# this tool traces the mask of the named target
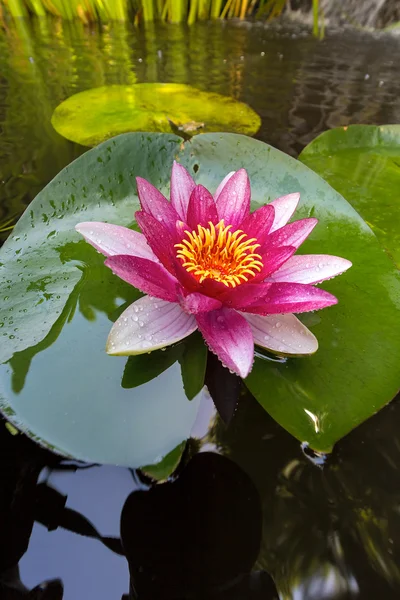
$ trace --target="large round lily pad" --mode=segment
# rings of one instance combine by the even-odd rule
[[[307,146],[300,155],[300,160],[319,174],[344,196],[368,223],[378,238],[393,258],[398,267],[400,267],[400,125],[371,126],[363,125],[354,125],[330,130],[320,135]]]
[[[70,140],[89,146],[93,146],[118,134],[137,131],[164,132],[177,132],[181,131],[190,136],[199,133],[220,131],[235,132],[254,136],[262,123],[257,113],[247,105],[232,98],[215,93],[205,92],[184,84],[166,83],[144,83],[129,86],[119,85],[105,86],[85,91],[72,96],[58,106],[53,113],[52,123],[57,132]]]
[[[186,351],[171,349],[173,356],[158,361],[159,371],[139,365],[143,374],[135,378],[135,366],[122,357],[107,357],[103,348],[111,324],[138,292],[115,277],[103,264],[103,258],[87,245],[73,229],[79,221],[100,220],[130,226],[138,204],[134,176],[145,177],[167,194],[172,161],[177,157],[203,185],[214,191],[226,172],[245,166],[252,182],[254,206],[289,192],[300,191],[302,196],[298,217],[315,216],[320,220],[303,252],[336,254],[352,260],[354,266],[345,274],[323,285],[339,298],[339,305],[302,318],[321,342],[319,351],[312,357],[290,359],[281,364],[258,358],[246,384],[266,410],[291,433],[318,450],[328,450],[341,437],[392,399],[400,385],[400,283],[397,271],[364,221],[338,193],[303,164],[257,140],[232,134],[205,134],[186,142],[171,134],[131,133],[113,139],[86,153],[65,169],[33,201],[0,252],[0,324],[3,343],[0,347],[0,396],[2,408],[12,422],[62,450],[79,458],[137,466],[156,462],[188,436],[197,412],[198,397],[190,402],[184,395],[180,368],[184,369],[185,388],[189,397],[193,396],[189,378],[203,374],[204,368],[192,369]],[[150,381],[148,374],[162,373]]]

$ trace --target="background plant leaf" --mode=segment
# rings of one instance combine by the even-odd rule
[[[120,85],[103,86],[75,94],[60,104],[55,110],[52,117],[52,123],[56,131],[68,139],[90,147],[116,135],[131,131],[175,132],[189,137],[197,133],[216,131],[228,131],[252,135],[257,132],[261,124],[261,120],[257,113],[246,104],[230,97],[215,93],[202,91],[186,84],[168,83],[141,83],[128,86]]]
[[[207,348],[203,341],[201,334],[199,332],[195,332],[185,340],[183,344],[183,352],[178,359],[181,366],[181,370],[184,388],[187,398],[191,400],[198,394],[203,387],[207,361]]]

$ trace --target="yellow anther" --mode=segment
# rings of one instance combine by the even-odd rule
[[[182,262],[183,267],[194,276],[201,283],[206,279],[211,279],[233,288],[249,280],[262,270],[263,266],[262,257],[255,252],[260,246],[255,238],[250,238],[241,230],[232,231],[232,225],[225,226],[222,219],[216,226],[211,221],[208,228],[198,225],[196,230],[184,232],[186,237],[178,244],[174,244],[177,251],[177,256]]]

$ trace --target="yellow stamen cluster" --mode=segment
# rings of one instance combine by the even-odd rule
[[[255,238],[250,238],[241,230],[232,231],[232,225],[225,226],[224,221],[222,220],[216,225],[209,221],[209,227],[197,226],[197,231],[184,231],[187,239],[183,239],[181,243],[174,245],[177,250],[177,257],[181,260],[186,270],[194,275],[201,284],[207,278],[223,283],[225,286],[233,288],[247,281],[261,271],[263,266],[262,257],[254,251],[261,246]]]

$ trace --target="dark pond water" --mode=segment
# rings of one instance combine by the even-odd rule
[[[271,599],[277,597],[269,574],[273,575],[282,599],[299,600],[390,599],[400,597],[400,403],[395,401],[339,443],[325,462],[311,456],[263,411],[254,399],[246,395],[228,427],[217,417],[203,442],[203,451],[218,450],[220,455],[203,452],[191,461],[197,445],[189,445],[177,480],[150,490],[148,479],[127,469],[62,462],[21,435],[13,436],[0,421],[0,599],[19,598],[46,579],[63,581],[65,600],[120,598],[129,591],[129,569],[133,583],[132,590],[140,599]],[[62,139],[51,127],[50,117],[57,104],[75,92],[104,84],[165,81],[188,83],[205,90],[228,94],[248,103],[263,117],[259,138],[295,156],[314,137],[326,128],[353,123],[400,123],[398,61],[400,42],[393,38],[355,33],[331,34],[321,43],[297,29],[266,29],[263,25],[199,24],[189,30],[183,26],[156,27],[141,31],[114,25],[101,30],[57,22],[9,25],[0,35],[0,234],[3,241],[22,210],[53,176],[86,149]],[[62,598],[61,584],[55,582],[30,594],[30,598]],[[120,533],[128,561],[120,554]],[[24,588],[18,587],[18,563]]]

